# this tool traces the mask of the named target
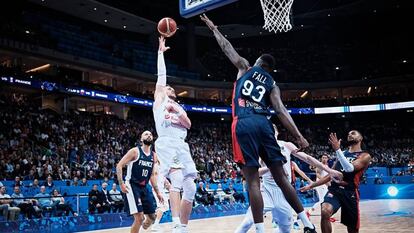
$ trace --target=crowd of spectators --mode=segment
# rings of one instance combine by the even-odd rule
[[[14,93],[0,96],[0,180],[14,179],[13,192],[13,206],[20,209],[11,209],[10,213],[20,212],[29,218],[42,216],[47,213],[77,214],[54,189],[54,180],[65,181],[67,185],[78,186],[87,186],[89,180],[101,179],[104,184],[99,191],[95,185],[89,194],[89,213],[99,213],[122,210],[122,203],[120,193],[115,184],[112,188],[107,187],[108,183],[116,179],[115,168],[117,162],[129,148],[138,145],[139,134],[145,130],[149,130],[155,133],[151,111],[140,109],[132,112],[126,121],[111,115],[73,111],[61,115],[49,110],[42,110],[29,96]],[[328,133],[333,131],[344,137],[349,129],[363,129],[365,147],[373,156],[372,166],[381,166],[396,167],[410,165],[412,169],[397,175],[412,175],[414,162],[413,151],[413,129],[405,120],[388,118],[374,123],[370,117],[357,120],[327,119],[314,116],[311,121],[302,117],[296,120],[302,132],[312,145],[304,151],[318,158],[325,153],[332,154],[332,150],[326,142]],[[196,181],[198,188],[196,199],[199,204],[211,204],[217,202],[245,202],[243,193],[232,188],[233,182],[241,182],[240,168],[233,162],[230,129],[229,122],[206,116],[192,115],[193,126],[187,138],[195,163],[200,173]],[[40,190],[35,199],[25,199],[19,190],[28,186]],[[281,128],[281,139],[295,141]],[[11,205],[6,199],[0,202],[3,205]],[[217,185],[217,189],[209,190],[211,184]],[[231,184],[228,188],[222,189],[222,184]],[[51,194],[45,193],[44,189],[52,190]],[[7,198],[6,192],[2,191],[3,198]],[[14,214],[9,215],[12,219]]]

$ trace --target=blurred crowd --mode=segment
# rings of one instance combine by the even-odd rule
[[[53,188],[56,180],[67,181],[67,185],[80,186],[87,186],[87,181],[99,179],[106,183],[116,179],[115,165],[128,149],[139,144],[139,134],[145,130],[149,130],[156,134],[151,111],[141,109],[131,113],[126,121],[111,115],[73,111],[60,115],[50,110],[44,110],[26,95],[15,93],[7,96],[0,95],[0,180],[15,180],[14,197],[18,197],[19,191],[15,187],[23,188],[27,186]],[[401,166],[414,166],[413,147],[414,143],[412,126],[403,121],[388,118],[374,122],[369,117],[364,120],[318,119],[317,115],[312,120],[301,118],[297,119],[298,126],[312,145],[304,151],[318,158],[323,154],[334,154],[327,142],[328,132],[337,132],[344,140],[349,129],[363,129],[364,141],[364,148],[373,155],[372,166],[400,167]],[[196,181],[198,188],[196,200],[201,204],[211,204],[215,202],[245,202],[243,194],[233,189],[232,185],[241,182],[240,168],[233,162],[230,129],[229,122],[206,116],[192,115],[193,126],[187,137],[195,163],[200,173]],[[32,200],[22,202],[12,205],[18,207],[27,217],[38,216],[39,210],[52,212],[60,211],[75,214],[73,210],[66,206],[64,200],[60,200],[58,205],[51,201],[49,208],[43,208],[42,204],[34,205]],[[103,212],[111,210],[114,206],[103,207],[102,203],[92,203],[89,212]],[[281,139],[295,142],[281,126]],[[97,197],[93,200],[103,200],[101,193],[92,195]],[[413,169],[411,169],[399,175],[410,175]],[[209,185],[213,185],[218,188],[209,190]],[[53,191],[51,195],[60,196]],[[221,188],[222,184],[226,184],[226,188]],[[41,206],[39,209],[30,206]]]

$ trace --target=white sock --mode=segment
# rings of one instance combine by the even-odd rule
[[[181,224],[182,229],[183,228],[187,228],[187,224]]]
[[[181,225],[180,218],[178,217],[172,217],[173,224],[176,226],[178,225],[179,227]]]
[[[314,229],[314,227],[312,223],[310,221],[305,212],[306,211],[302,211],[302,212],[298,214],[299,219],[300,219],[305,227],[309,227],[310,229]]]
[[[264,229],[264,223],[263,222],[261,223],[255,223],[256,233],[264,233],[265,232]]]

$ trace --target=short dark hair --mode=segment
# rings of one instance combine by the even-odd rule
[[[266,66],[270,69],[274,69],[275,64],[276,62],[275,63],[275,58],[270,54],[262,54],[260,57],[260,58]]]

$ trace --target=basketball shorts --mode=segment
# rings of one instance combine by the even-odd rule
[[[125,205],[125,211],[130,215],[132,215],[141,212],[145,214],[154,214],[156,209],[156,203],[155,199],[153,195],[152,188],[150,185],[142,186],[136,183],[127,181],[125,183],[128,188],[128,193],[122,195],[124,199]]]
[[[332,205],[334,215],[341,207],[341,222],[348,227],[355,229],[359,229],[360,224],[359,205],[359,191],[353,190],[349,190],[343,189],[339,187],[335,188],[330,187],[324,199],[324,203],[328,203]]]
[[[189,146],[184,140],[176,138],[164,137],[159,137],[155,142],[155,149],[158,158],[160,162],[159,173],[166,178],[171,168],[178,168],[182,169],[184,176],[191,175],[196,176],[197,170],[194,162],[191,155]]]
[[[274,163],[286,163],[286,158],[282,155],[281,150],[275,138],[275,133],[271,121],[265,116],[255,114],[243,117],[237,117],[233,119],[232,126],[232,138],[234,158],[235,162],[242,166],[256,167],[260,167],[258,160],[260,156],[268,167]]]
[[[274,220],[280,225],[285,225],[285,226],[293,224],[293,218],[292,209],[283,194],[283,193],[279,187],[263,184],[262,195],[264,203],[264,212],[271,212]]]

